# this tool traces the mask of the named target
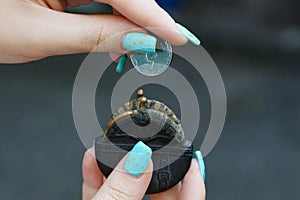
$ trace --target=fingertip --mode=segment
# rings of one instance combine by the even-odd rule
[[[197,45],[197,46],[201,44],[201,42],[192,32],[182,25],[178,23],[176,23],[176,25],[178,29],[189,41],[195,45]]]
[[[119,59],[122,54],[120,53],[114,52],[110,52],[109,55],[112,60],[112,61],[117,63]]]
[[[203,180],[199,165],[196,159],[194,157],[191,162],[191,163],[190,167],[183,180],[183,184],[186,185],[188,182],[188,184],[196,182],[202,182],[204,185],[204,180]]]
[[[196,159],[197,159],[200,170],[200,171],[202,175],[203,180],[207,179],[206,178],[205,169],[205,165],[203,156],[201,152],[199,151],[195,151],[194,154]]]
[[[133,199],[135,200],[143,198],[151,180],[152,175],[153,165],[151,159],[144,172],[137,176],[132,175],[128,173],[128,171],[124,169],[124,164],[128,155],[128,153],[119,163],[108,177],[107,179],[95,197],[98,199]]]
[[[175,46],[180,46],[184,45],[188,43],[188,39],[179,32],[175,34],[178,36],[174,37],[174,39],[170,40],[170,43]]]
[[[134,176],[129,173],[128,172],[125,168],[125,164],[129,155],[129,153],[127,153],[121,160],[118,164],[114,169],[112,173],[110,174],[119,174],[116,176],[121,176],[123,177],[125,173],[125,177],[135,180],[141,178],[142,176],[145,177],[147,177],[143,179],[149,179],[151,179],[153,171],[153,163],[152,159],[150,159],[148,164],[145,167],[144,172],[137,176]]]
[[[178,27],[176,22],[174,20],[172,23],[172,29],[174,33],[170,37],[170,42],[172,45],[179,46],[185,45],[189,41],[187,37],[182,33]]]
[[[192,199],[196,196],[200,199],[205,199],[206,195],[206,191],[205,186],[200,170],[199,166],[196,159],[192,159],[192,161],[189,170],[185,176],[182,182],[182,187],[181,191],[180,196],[182,199]]]
[[[197,162],[197,161],[194,157],[191,162],[190,168],[189,169],[185,176],[183,181],[187,180],[185,179],[195,178],[203,180],[202,177],[199,165]]]
[[[191,162],[191,163],[189,171],[191,173],[196,173],[199,174],[197,173],[201,174],[200,166],[199,165],[196,159],[194,157]]]
[[[175,22],[173,22],[174,25],[171,26],[167,28],[157,27],[144,27],[147,29],[152,32],[158,37],[169,42],[170,43],[175,46],[181,46],[187,43],[188,41],[188,39],[180,32],[176,26]]]

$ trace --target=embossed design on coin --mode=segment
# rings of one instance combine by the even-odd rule
[[[169,66],[171,62],[172,58],[172,47],[167,41],[159,40],[158,39],[156,49],[156,53],[138,54],[134,54],[130,55],[130,58],[133,65],[137,71],[146,76],[157,76],[163,73]]]

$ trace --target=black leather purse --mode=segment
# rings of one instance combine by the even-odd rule
[[[146,193],[151,194],[164,191],[172,187],[182,180],[189,168],[193,154],[193,145],[185,138],[183,130],[180,123],[173,111],[161,102],[154,100],[148,100],[143,94],[143,90],[137,91],[137,98],[122,105],[111,118],[107,125],[104,135],[100,136],[95,139],[95,153],[98,165],[103,174],[108,177],[114,168],[125,155],[138,141],[142,141],[152,149],[153,173],[151,181]]]

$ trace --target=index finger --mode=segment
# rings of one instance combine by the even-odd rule
[[[130,20],[138,25],[147,29],[155,34],[161,38],[168,41],[174,45],[182,45],[186,43],[187,39],[178,29],[175,22],[171,16],[164,10],[153,0],[126,0],[128,1],[120,0],[97,0],[95,1],[106,3],[110,5],[124,16]]]

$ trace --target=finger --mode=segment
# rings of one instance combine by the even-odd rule
[[[60,0],[35,0],[37,1],[32,1],[32,3],[36,3],[41,6],[45,7],[59,11],[64,11],[66,9],[67,5],[67,4],[64,0],[58,1]]]
[[[103,183],[103,176],[97,165],[94,153],[94,148],[91,148],[85,152],[83,159],[82,168],[83,179],[82,190],[82,199],[85,200],[92,199],[98,191]]]
[[[118,16],[122,16],[122,14],[115,9],[113,9],[113,14]]]
[[[72,6],[76,6],[88,4],[94,1],[92,0],[67,0],[65,1],[69,4],[68,5]],[[52,1],[54,0],[49,0]]]
[[[53,9],[59,11],[64,11],[67,7],[68,5],[72,6],[76,6],[88,4],[94,1],[92,0],[37,0],[32,3],[37,3],[39,5]]]
[[[109,54],[111,58],[114,62],[118,62],[119,59],[122,54],[121,53],[111,52]],[[113,9],[113,15],[120,16],[122,16],[121,13],[120,14],[117,10]]]
[[[96,1],[110,4],[110,5],[124,16],[133,22],[149,30],[154,33],[158,36],[170,42],[174,45],[184,45],[187,41],[186,37],[179,31],[174,21],[170,15],[165,11],[153,0],[126,0],[128,1],[120,0],[96,0]]]
[[[16,27],[16,32],[22,33],[20,40],[23,44],[18,43],[19,47],[22,46],[26,47],[31,46],[35,48],[38,53],[48,56],[65,54],[80,53],[93,51],[102,52],[123,52],[134,51],[135,49],[132,44],[124,45],[125,35],[129,32],[145,32],[145,30],[141,29],[136,25],[129,21],[124,17],[111,15],[84,15],[64,13],[52,10],[50,10],[40,6],[37,6],[31,9],[23,9],[23,15],[26,15],[26,19],[24,19],[22,24],[17,21],[15,23],[20,25]],[[138,42],[142,41],[144,34],[140,34],[134,42],[131,38],[127,38],[131,42],[137,43],[138,50],[140,46],[148,47],[149,45],[151,49],[155,49],[155,38],[147,35],[146,39],[150,37],[150,45],[149,44],[148,40],[141,46]],[[31,32],[26,31],[31,26]],[[39,18],[35,17],[39,14]]]
[[[122,54],[121,53],[111,52],[110,51],[109,55],[111,59],[115,62],[118,62],[119,59]]]
[[[175,200],[179,199],[179,194],[181,186],[181,185],[179,182],[178,184],[171,188],[163,192],[150,195],[150,199],[153,200]]]
[[[192,162],[190,167],[182,182],[182,186],[180,194],[180,198],[181,200],[190,199],[195,199],[195,197],[200,200],[205,200],[205,196],[206,194],[205,190],[205,186],[200,170],[199,166],[196,160],[197,159],[192,159]]]
[[[138,200],[142,199],[149,185],[152,175],[153,165],[151,161],[151,156],[152,152],[150,148],[142,143],[143,142],[138,142],[135,146],[131,152],[124,157],[113,171],[108,178],[94,198],[96,200],[100,199],[111,200],[115,199],[130,200]]]

